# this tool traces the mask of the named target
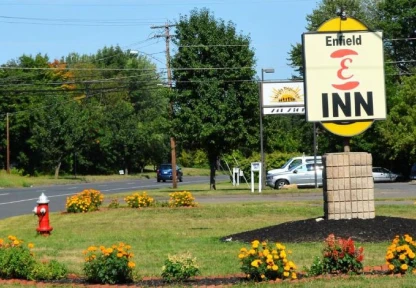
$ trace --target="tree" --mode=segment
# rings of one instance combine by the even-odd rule
[[[391,59],[396,69],[398,74],[408,74],[412,68],[416,67],[416,41],[416,0],[390,0],[388,1],[381,1],[376,12],[375,20],[377,29],[381,29],[384,33],[385,42],[385,50],[387,55],[387,59]]]
[[[208,9],[192,10],[189,16],[181,16],[176,28],[176,36],[172,41],[177,45],[178,49],[172,60],[173,76],[176,93],[172,100],[173,105],[174,132],[179,144],[191,150],[200,148],[206,151],[211,166],[211,185],[215,190],[215,170],[218,158],[224,153],[237,148],[250,150],[258,145],[258,87],[254,81],[255,72],[253,68],[255,64],[254,53],[250,47],[250,38],[237,33],[235,25],[231,22],[226,23],[222,20],[216,20]]]

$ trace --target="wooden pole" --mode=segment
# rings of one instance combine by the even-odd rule
[[[350,138],[348,137],[344,137],[343,140],[344,138],[343,142],[344,148],[344,152],[350,152]]]
[[[9,113],[7,113],[6,116],[6,129],[7,147],[7,151],[6,160],[7,158],[6,168],[7,174],[10,174],[10,146],[9,129]]]

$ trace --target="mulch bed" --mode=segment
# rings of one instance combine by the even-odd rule
[[[250,243],[254,240],[287,243],[316,242],[321,242],[325,240],[329,234],[333,234],[337,237],[347,238],[351,237],[354,241],[363,242],[379,242],[392,241],[396,235],[401,235],[408,234],[416,238],[416,220],[397,217],[376,216],[374,219],[353,219],[331,220],[325,220],[322,218],[313,218],[304,220],[287,222],[250,231],[229,235],[221,238],[222,241],[238,241]],[[320,222],[316,219],[323,219]]]

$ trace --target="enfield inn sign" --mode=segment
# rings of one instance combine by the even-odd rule
[[[302,38],[303,42],[305,75],[304,81],[305,93],[306,117],[308,122],[332,122],[336,123],[374,120],[386,118],[386,106],[384,72],[384,64],[382,32],[360,31],[339,31],[337,32],[324,32],[304,33]]]

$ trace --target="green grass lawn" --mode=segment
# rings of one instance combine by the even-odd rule
[[[82,252],[90,246],[109,246],[121,242],[131,245],[139,275],[144,276],[160,276],[162,265],[168,255],[189,251],[196,257],[203,276],[215,276],[241,273],[238,255],[240,248],[248,247],[248,243],[223,242],[219,240],[223,236],[273,225],[285,222],[323,216],[323,206],[321,201],[298,202],[278,202],[258,201],[239,203],[202,204],[195,208],[169,208],[165,207],[134,209],[125,207],[122,198],[133,193],[125,193],[105,197],[109,199],[117,197],[124,208],[106,209],[107,200],[100,211],[81,214],[53,213],[50,216],[50,224],[54,229],[49,237],[36,235],[37,217],[30,215],[21,216],[0,220],[0,238],[5,238],[9,235],[14,235],[28,243],[36,244],[33,250],[39,259],[55,259],[66,264],[71,272],[82,275],[84,256]],[[356,276],[349,278],[326,278],[294,282],[286,281],[278,285],[296,287],[414,287],[416,276],[397,277],[379,276],[373,279],[361,276]],[[237,197],[242,196],[255,198],[278,193],[274,190],[267,189],[261,194],[252,192],[244,186],[235,187],[226,182],[218,183],[217,190],[209,190],[208,184],[188,185],[180,185],[178,191],[190,191],[197,200],[214,195],[225,197]],[[300,271],[312,264],[312,259],[321,253],[322,243],[282,243],[293,253],[287,258],[294,261]],[[355,243],[364,247],[364,266],[377,266],[385,263],[385,254],[389,242],[380,243]],[[416,219],[416,209],[411,205],[378,205],[376,215],[403,217]],[[157,198],[167,198],[172,188],[146,191],[151,196]],[[320,189],[303,189],[283,193],[317,193]],[[263,287],[270,284],[262,284]]]

